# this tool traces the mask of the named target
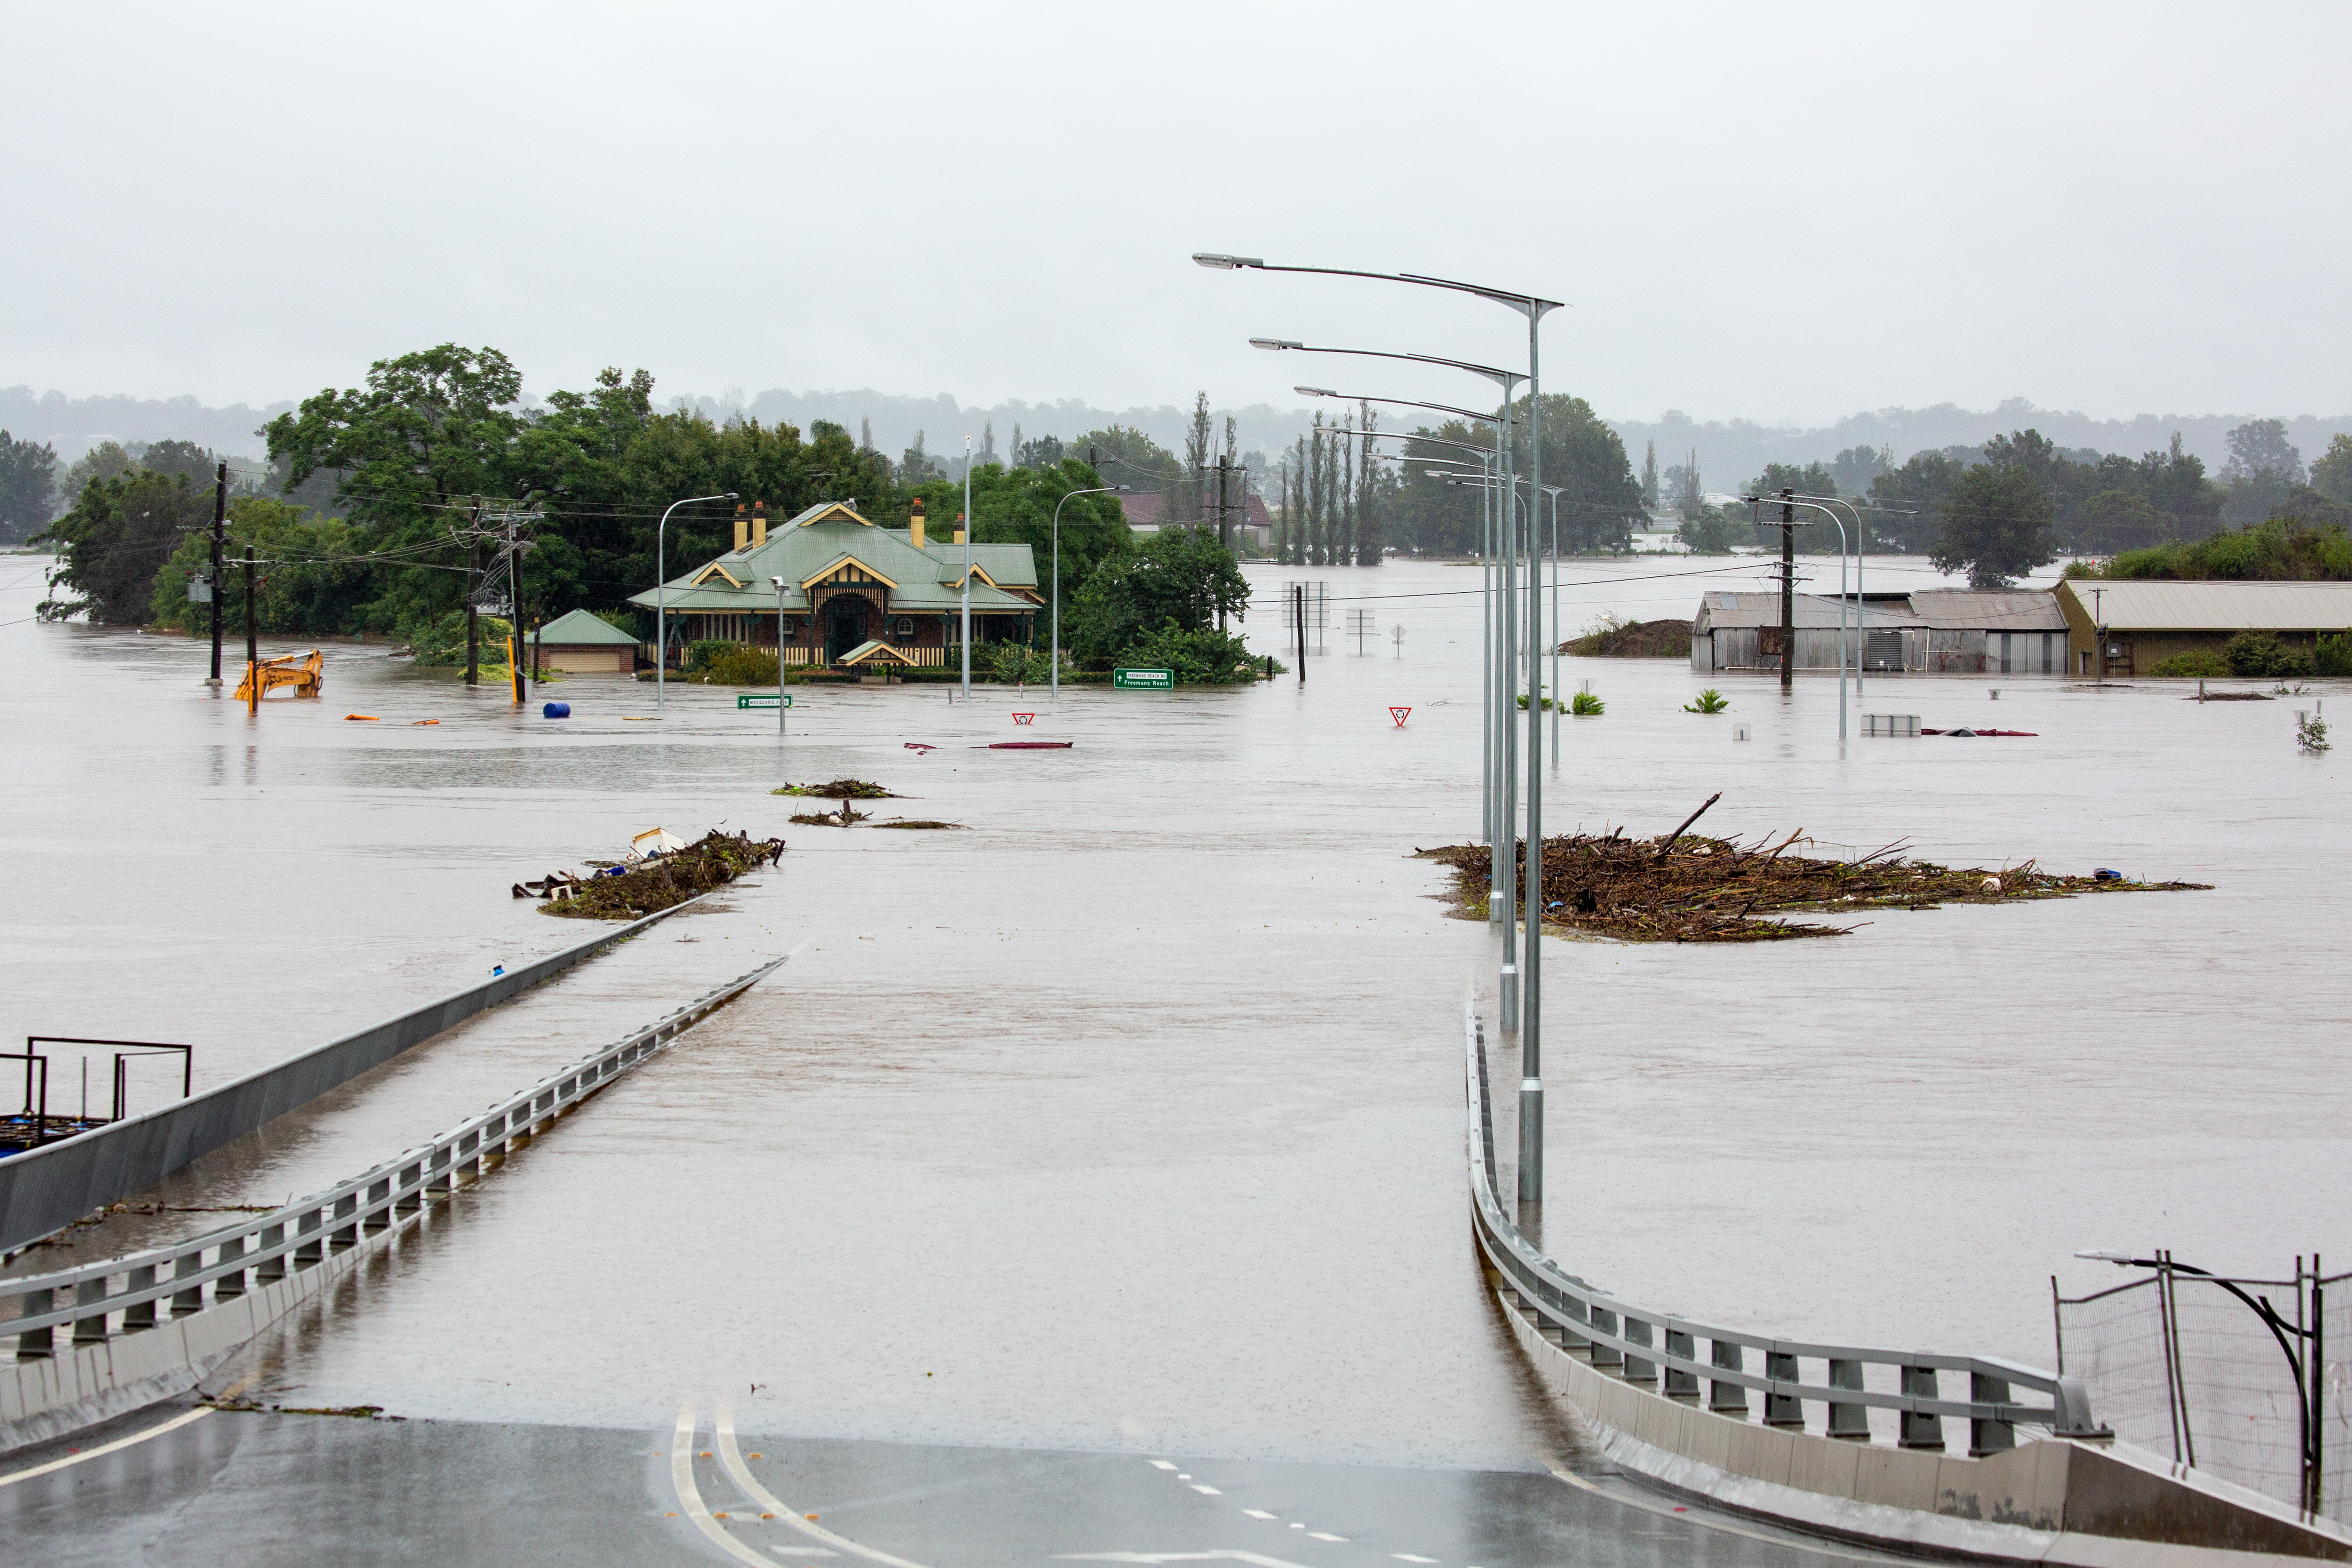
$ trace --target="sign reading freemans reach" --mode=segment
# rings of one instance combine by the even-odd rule
[[[1174,684],[1173,670],[1169,668],[1119,668],[1113,670],[1113,687],[1121,689],[1171,689]]]

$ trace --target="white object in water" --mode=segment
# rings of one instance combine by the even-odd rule
[[[1734,724],[1734,741],[1738,742],[1746,742],[1751,739],[1751,726],[1745,722],[1738,722]]]
[[[1997,700],[2000,695],[2000,691],[1999,688],[1994,688],[1990,690],[1990,699]]]
[[[665,828],[656,826],[635,836],[631,841],[633,851],[642,857],[673,853],[686,847],[686,841]]]

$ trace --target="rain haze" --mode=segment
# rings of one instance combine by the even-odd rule
[[[2352,321],[2336,270],[2351,220],[2335,191],[2334,78],[2352,22],[2339,5],[1512,6],[1454,13],[1381,4],[1337,7],[1192,6],[1180,15],[1094,7],[413,6],[394,14],[295,7],[13,7],[4,122],[20,188],[39,191],[0,263],[8,300],[0,385],[264,406],[357,382],[370,361],[448,340],[504,350],[535,395],[583,384],[604,364],[652,370],[661,396],[848,388],[988,405],[1076,400],[1109,411],[1191,402],[1296,408],[1298,363],[1245,351],[1253,333],[1489,359],[1513,352],[1514,320],[1475,300],[1195,269],[1192,250],[1454,276],[1550,294],[1573,305],[1548,326],[1548,381],[1622,423],[1664,414],[1821,425],[1865,408],[2029,402],[2091,415],[2336,415],[2352,407],[2338,343]],[[1449,400],[1451,379],[1388,373],[1379,390]]]

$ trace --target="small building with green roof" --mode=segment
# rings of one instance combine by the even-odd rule
[[[564,673],[634,673],[640,645],[637,637],[584,609],[573,609],[534,631],[532,639],[540,668]]]
[[[738,513],[735,549],[629,599],[647,611],[664,605],[672,658],[698,640],[779,648],[783,665],[829,667],[898,662],[919,668],[946,665],[960,636],[965,550],[960,528],[949,541],[929,539],[919,507],[907,530],[880,529],[843,502],[814,505],[771,532],[762,512]],[[971,543],[971,636],[975,644],[1030,638],[1042,601],[1033,552],[1028,543]]]

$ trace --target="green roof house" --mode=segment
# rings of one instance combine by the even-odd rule
[[[706,639],[778,648],[786,666],[885,665],[943,666],[959,636],[964,552],[961,529],[949,542],[928,539],[919,501],[908,531],[878,528],[842,502],[821,503],[770,531],[762,510],[737,511],[735,549],[630,600],[649,610],[663,603],[672,659],[693,642]],[[1032,549],[1027,543],[973,543],[971,601],[973,643],[1028,638],[1041,601]]]
[[[633,673],[640,643],[635,636],[583,609],[574,609],[537,629],[532,636],[541,668],[566,673],[599,672]]]

